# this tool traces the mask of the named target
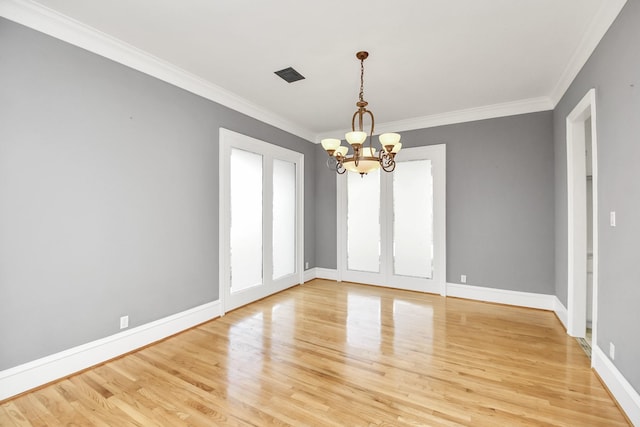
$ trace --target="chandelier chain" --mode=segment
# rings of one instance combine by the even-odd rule
[[[360,101],[364,101],[364,90],[363,86],[364,76],[364,59],[361,59],[361,65],[360,82],[361,82],[360,86],[359,99]]]

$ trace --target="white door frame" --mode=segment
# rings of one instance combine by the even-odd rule
[[[227,311],[256,300],[304,282],[304,154],[222,128],[219,128],[219,135],[219,282],[220,315],[224,315]],[[276,279],[271,278],[272,269],[263,262],[263,290],[257,290],[250,288],[243,291],[245,295],[234,298],[242,302],[234,302],[230,292],[230,276],[231,264],[229,251],[230,241],[230,159],[231,147],[243,149],[261,154],[266,164],[263,173],[265,177],[270,174],[272,167],[270,163],[275,159],[285,160],[296,164],[296,231],[295,270],[292,274]],[[272,222],[272,212],[266,212],[264,217],[263,236],[263,260],[272,260],[272,232],[270,226]],[[265,179],[263,197],[271,197],[273,190],[270,179]]]
[[[434,226],[433,233],[434,245],[433,262],[434,270],[432,279],[425,280],[392,275],[392,256],[388,249],[382,248],[380,273],[357,272],[347,270],[347,222],[346,218],[347,206],[347,194],[346,177],[337,177],[336,183],[337,205],[337,243],[336,247],[337,259],[337,281],[347,280],[374,285],[398,288],[422,292],[437,293],[446,297],[446,144],[438,144],[404,149],[400,153],[397,168],[402,168],[402,160],[432,159],[434,194],[433,192]],[[392,242],[393,215],[387,209],[381,209],[380,216],[382,241]],[[391,175],[381,171],[381,203],[385,203],[392,191]]]
[[[576,337],[584,337],[586,329],[587,279],[587,219],[586,208],[587,204],[586,185],[586,147],[585,122],[590,116],[591,136],[593,200],[592,205],[593,220],[592,227],[593,255],[593,303],[592,324],[593,336],[592,341],[596,346],[598,294],[598,188],[596,106],[596,90],[591,88],[566,119],[567,143],[568,243],[568,317],[567,334]]]

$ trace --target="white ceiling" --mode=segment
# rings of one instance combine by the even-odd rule
[[[457,115],[462,111],[510,111],[510,105],[534,111],[552,108],[627,0],[394,0],[330,0],[314,1],[292,0],[39,0],[29,4],[31,9],[42,9],[39,4],[134,47],[201,79],[217,90],[226,93],[253,111],[261,111],[268,121],[312,140],[326,134],[337,135],[349,126],[359,91],[359,64],[354,54],[359,50],[368,50],[371,56],[365,62],[365,96],[380,128],[400,130],[427,125],[431,119]],[[289,84],[277,77],[273,72],[291,66],[305,76],[305,80]],[[25,0],[12,0],[24,6]]]

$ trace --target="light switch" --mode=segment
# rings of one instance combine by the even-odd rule
[[[610,214],[610,225],[611,227],[615,227],[616,225],[616,213],[615,211],[611,211]]]

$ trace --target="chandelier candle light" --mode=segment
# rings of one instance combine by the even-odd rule
[[[341,146],[341,139],[328,138],[321,141],[322,146],[328,154],[327,166],[331,169],[335,169],[338,174],[344,174],[347,170],[358,173],[362,176],[381,167],[386,172],[392,172],[396,167],[395,155],[401,150],[400,135],[396,133],[385,133],[380,135],[379,139],[382,147],[380,151],[376,152],[372,145],[374,130],[374,117],[372,112],[366,108],[368,104],[364,99],[363,81],[364,75],[364,60],[369,56],[367,51],[359,51],[356,55],[361,64],[359,101],[355,104],[358,108],[352,118],[352,131],[345,134],[345,139],[353,149],[352,153],[348,153],[348,146]],[[363,131],[363,124],[365,115],[369,115],[371,122],[371,126],[369,134]],[[369,135],[369,146],[363,146]],[[358,131],[355,127],[357,117],[358,123]]]

